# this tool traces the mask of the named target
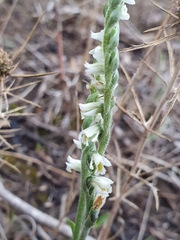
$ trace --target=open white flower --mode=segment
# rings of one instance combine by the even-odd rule
[[[123,20],[127,20],[131,17],[130,16],[127,11],[128,10],[125,4],[124,4],[121,9],[121,14],[120,19]]]
[[[67,159],[66,166],[67,164],[66,169],[68,172],[72,172],[72,170],[74,170],[80,172],[81,170],[81,160],[79,160],[75,159],[70,156],[68,156]]]
[[[93,153],[91,157],[90,165],[89,166],[91,170],[92,170],[96,169],[95,170],[94,174],[97,175],[102,174],[100,175],[104,175],[106,171],[105,167],[103,166],[107,166],[107,167],[111,166],[111,164],[109,160],[103,156],[98,153]]]
[[[87,128],[80,132],[79,137],[79,139],[82,143],[83,144],[87,146],[89,145],[89,141],[96,142],[98,139],[98,135],[99,137],[100,130],[97,124],[96,124],[94,125],[93,125]]]
[[[91,32],[91,38],[97,40],[99,40],[101,43],[103,41],[104,35],[104,29],[100,31],[101,32],[95,33]]]
[[[95,116],[96,114],[101,112],[101,102],[90,102],[92,103],[79,104],[79,107],[81,111],[81,118],[83,119],[87,116]]]
[[[104,66],[103,62],[98,62],[90,64],[86,62],[84,65],[87,69],[85,70],[86,74],[90,75],[93,74],[95,75],[104,74]]]
[[[107,196],[112,192],[112,189],[111,184],[113,184],[113,181],[108,178],[100,176],[95,176],[92,180],[92,182],[91,183],[94,188],[95,192],[95,193]]]
[[[93,57],[95,59],[99,62],[104,61],[104,54],[102,46],[97,46],[97,47],[93,49],[90,51],[89,50],[89,55],[90,53]]]
[[[73,138],[73,142],[77,145],[75,146],[79,149],[82,149],[82,145],[81,141],[74,139]]]

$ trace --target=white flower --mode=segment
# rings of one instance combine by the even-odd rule
[[[95,170],[94,174],[97,175],[102,174],[100,175],[104,175],[106,171],[107,170],[103,167],[106,166],[108,167],[112,165],[111,164],[109,160],[103,156],[98,153],[93,153],[91,157],[90,166],[89,166],[91,170],[92,170],[96,169]]]
[[[101,46],[97,46],[97,47],[93,49],[90,51],[89,50],[89,54],[93,55],[93,58],[97,60],[99,62],[105,61],[104,60],[104,55],[103,48]]]
[[[84,65],[87,69],[84,71],[89,75],[93,74],[95,75],[104,74],[104,63],[102,62],[98,62],[91,64],[90,64],[86,62]]]
[[[94,188],[95,192],[95,193],[107,196],[112,192],[112,188],[111,185],[113,182],[113,181],[105,177],[99,176],[95,176],[92,180],[92,182],[91,183]]]
[[[98,126],[97,125],[97,124],[94,125],[89,127],[80,132],[79,137],[79,139],[82,143],[83,144],[87,146],[89,145],[89,141],[95,142],[99,139],[98,138],[100,131]]]
[[[73,138],[73,142],[77,145],[75,146],[79,149],[82,149],[82,145],[81,141],[74,139]]]
[[[104,204],[106,200],[106,196],[101,194],[96,194],[93,205],[93,210],[96,211],[100,211],[100,210]]]
[[[101,94],[102,93],[104,93],[105,83],[104,75],[99,75],[99,77],[98,75],[99,79],[94,78],[91,74],[90,79],[91,77],[91,83],[86,85],[87,89],[92,89],[90,88],[95,87],[97,91]]]
[[[83,119],[87,116],[94,116],[98,113],[101,112],[101,102],[90,102],[92,103],[80,104],[79,103],[79,107],[81,111],[81,118]]]
[[[97,40],[99,40],[101,43],[103,41],[104,35],[104,29],[100,31],[101,32],[95,33],[91,32],[91,38]]]
[[[67,164],[66,169],[68,172],[72,172],[72,170],[74,170],[80,172],[81,170],[81,160],[79,160],[75,159],[70,156],[68,156],[67,159],[66,166]]]
[[[128,14],[126,5],[124,4],[123,6],[122,4],[121,13],[120,19],[123,20],[128,20],[130,17],[130,15]]]
[[[124,0],[124,3],[132,5],[136,4],[135,3],[135,1],[133,0]]]

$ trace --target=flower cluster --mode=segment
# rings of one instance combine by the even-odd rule
[[[85,104],[78,104],[81,112],[81,117],[83,121],[83,129],[78,136],[78,140],[74,140],[74,142],[78,148],[82,150],[82,155],[81,160],[76,160],[69,156],[66,163],[67,167],[67,171],[71,172],[73,170],[79,171],[84,175],[84,166],[88,166],[88,174],[86,173],[86,179],[90,179],[90,184],[88,184],[88,188],[94,191],[89,191],[93,196],[93,203],[91,207],[95,213],[99,211],[105,202],[106,198],[112,191],[111,185],[113,181],[103,176],[106,172],[105,166],[106,167],[112,166],[108,159],[103,156],[106,147],[109,140],[109,135],[111,124],[111,118],[114,101],[113,92],[117,84],[118,74],[117,69],[119,61],[117,46],[119,39],[119,28],[118,21],[119,19],[128,20],[130,16],[127,12],[126,4],[135,4],[135,0],[123,0],[117,1],[109,0],[104,9],[105,18],[111,17],[110,11],[115,11],[116,18],[108,19],[106,21],[105,28],[101,31],[97,33],[91,33],[91,38],[99,41],[100,45],[88,52],[94,57],[94,63],[85,63],[86,70],[86,74],[90,77],[91,81],[86,87],[90,90],[90,94]],[[116,23],[113,19],[117,19]],[[119,12],[116,12],[117,8]]]
[[[105,85],[104,66],[104,56],[102,43],[104,35],[104,30],[99,33],[91,33],[92,38],[100,41],[100,46],[97,47],[89,52],[95,60],[93,64],[85,63],[86,70],[86,74],[90,77],[91,83],[87,87],[91,92],[90,96],[85,104],[79,104],[81,115],[82,120],[87,121],[88,119],[88,126],[81,131],[78,137],[78,140],[74,140],[74,142],[78,148],[82,150],[90,145],[94,146],[90,155],[90,159],[86,159],[89,168],[91,179],[91,186],[95,190],[93,191],[94,197],[93,209],[98,212],[105,202],[106,197],[112,192],[111,184],[114,182],[106,177],[100,176],[106,173],[105,167],[112,166],[109,160],[100,154],[98,152],[98,139],[102,129],[104,119],[103,118],[103,112],[104,96],[103,94]],[[77,171],[81,171],[81,160],[74,159],[69,156],[66,163],[67,167],[67,171],[71,172],[72,169]]]

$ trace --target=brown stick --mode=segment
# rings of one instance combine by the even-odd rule
[[[24,201],[6,189],[4,187],[1,183],[0,186],[0,197],[4,199],[6,201],[14,208],[30,216],[36,221],[41,224],[46,226],[52,229],[56,229],[59,223],[59,220],[54,218],[51,216],[41,211],[29,204]],[[58,229],[58,232],[65,236],[69,238],[72,238],[72,234],[71,229],[68,225],[63,222],[62,222]],[[95,239],[89,236],[85,239],[88,240],[95,240]]]

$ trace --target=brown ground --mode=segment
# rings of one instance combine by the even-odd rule
[[[19,63],[14,73],[21,74],[48,72],[56,72],[56,74],[37,78],[32,77],[15,79],[14,87],[41,80],[36,84],[12,91],[16,95],[38,104],[42,107],[20,101],[11,96],[9,100],[10,110],[24,105],[28,106],[24,111],[27,115],[10,117],[11,128],[22,128],[7,141],[14,147],[14,151],[0,152],[1,158],[19,169],[21,174],[8,166],[2,165],[0,172],[2,182],[7,189],[20,198],[57,219],[62,219],[65,215],[73,221],[75,217],[78,195],[78,176],[66,174],[65,167],[65,162],[68,155],[79,158],[81,153],[76,150],[72,140],[77,137],[80,130],[80,120],[77,106],[77,102],[84,102],[88,94],[84,81],[90,81],[84,73],[84,61],[91,61],[87,52],[98,44],[90,39],[90,31],[97,32],[103,28],[102,5],[105,1],[71,0],[63,1],[40,0],[18,1],[6,27],[3,32],[7,17],[10,13],[13,1],[9,0],[5,1],[1,0],[0,5],[0,23],[1,47],[12,55],[22,45],[43,10],[47,10],[27,45],[15,61]],[[111,235],[118,233],[115,239],[128,240],[180,240],[180,172],[178,163],[180,158],[180,123],[179,104],[177,100],[158,132],[165,137],[152,134],[147,138],[144,148],[138,159],[143,165],[138,165],[139,169],[138,176],[132,178],[125,191],[132,190],[127,197],[127,200],[122,201],[114,221],[111,227]],[[142,48],[132,51],[120,51],[121,64],[130,77],[134,75],[142,59],[146,60],[137,76],[134,88],[142,108],[146,122],[154,114],[167,88],[162,79],[168,84],[173,73],[173,66],[179,61],[180,47],[178,36],[170,42],[158,44],[149,55],[145,58],[148,48]],[[112,159],[113,166],[108,173],[113,180],[123,186],[129,177],[126,170],[130,171],[142,140],[146,133],[142,124],[137,123],[141,119],[133,95],[130,91],[126,95],[123,104],[124,110],[116,109],[111,139],[107,152],[108,157]],[[125,49],[137,45],[153,41],[160,28],[143,34],[145,30],[161,26],[167,14],[147,0],[136,0],[137,4],[129,7],[130,21],[121,22],[121,38],[119,49]],[[6,240],[47,239],[59,240],[68,239],[55,231],[46,227],[31,234],[32,225],[30,220],[21,219],[23,212],[17,210],[1,199],[0,204],[0,239]],[[121,102],[128,85],[125,75],[120,67],[119,85],[116,90],[117,104]],[[161,113],[152,130],[156,131],[172,102],[173,92],[170,92],[161,109]],[[159,38],[179,32],[179,25],[171,25],[178,20],[171,17]],[[147,181],[153,183],[159,190],[159,211],[155,209],[155,201]],[[168,10],[173,2],[169,0],[159,0],[155,3]],[[107,201],[100,214],[110,212],[114,201]],[[100,229],[93,229],[90,234],[96,239]],[[120,181],[115,178],[117,174],[121,175]],[[42,237],[42,232],[48,234],[47,238]],[[29,113],[35,113],[35,116],[28,116]],[[10,78],[8,86],[14,79]],[[179,84],[178,79],[175,86]],[[119,171],[117,165],[121,166]],[[2,150],[6,147],[2,145]],[[147,221],[143,218],[147,216]]]

